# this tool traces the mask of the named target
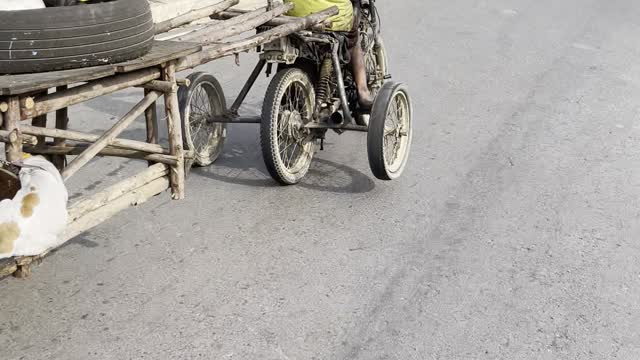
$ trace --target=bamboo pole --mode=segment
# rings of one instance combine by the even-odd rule
[[[24,134],[51,137],[55,139],[64,139],[82,142],[88,142],[92,143],[100,139],[100,135],[87,134],[73,131],[34,127],[26,125],[22,125],[21,128]],[[110,145],[118,148],[141,151],[159,154],[169,154],[169,151],[165,149],[161,146],[156,144],[150,144],[139,141],[124,139],[114,139]],[[54,142],[54,146],[62,146],[57,144]]]
[[[101,206],[70,223],[67,227],[63,236],[64,243],[65,242],[90,229],[109,219],[119,212],[133,206],[140,205],[169,188],[169,180],[165,177],[161,177],[150,182],[136,189],[131,191],[120,197]]]
[[[218,13],[238,4],[240,0],[224,0],[219,3],[202,8],[194,10],[172,19],[161,22],[155,25],[155,33],[160,34],[203,18],[209,17],[214,14]]]
[[[67,180],[94,157],[103,149],[112,143],[119,134],[124,130],[154,102],[161,95],[157,92],[150,92],[144,99],[131,109],[129,113],[120,120],[110,129],[106,132],[94,143],[87,148],[87,150],[73,160],[62,172],[63,179]]]
[[[335,6],[317,13],[312,14],[306,17],[299,18],[289,23],[282,25],[239,41],[235,41],[230,43],[209,47],[198,53],[190,55],[180,60],[177,67],[177,71],[188,69],[211,61],[220,58],[232,55],[249,50],[265,43],[268,43],[276,39],[284,37],[301,30],[306,29],[315,24],[321,23],[331,16],[338,14],[338,8]]]
[[[92,211],[109,203],[114,200],[159,178],[168,175],[169,171],[167,166],[163,164],[156,164],[133,176],[103,190],[89,196],[82,198],[74,203],[69,209],[68,221],[72,222]]]
[[[22,157],[22,144],[19,130],[20,114],[20,102],[19,97],[15,96],[7,99],[8,109],[4,114],[3,121],[3,129],[9,133],[8,141],[5,146],[6,159],[11,162],[20,160]]]
[[[75,87],[48,95],[37,101],[33,109],[24,111],[20,117],[24,120],[65,108],[104,95],[128,88],[138,86],[159,78],[161,74],[157,68],[148,68],[129,73],[116,75],[98,80],[92,81],[86,84]]]
[[[170,177],[172,193],[172,198],[176,200],[180,200],[185,198],[185,176],[184,155],[181,118],[179,108],[179,104],[176,91],[164,94],[168,133],[170,154],[178,158],[178,164],[171,167]],[[170,62],[163,70],[163,80],[176,83],[176,67],[175,62]]]
[[[146,160],[150,162],[167,164],[168,165],[177,165],[177,158],[171,155],[155,154],[133,150],[116,148],[109,146],[101,150],[96,156],[103,157],[107,157],[107,156]],[[90,145],[74,145],[68,144],[64,146],[31,147],[24,148],[26,152],[34,154],[59,155],[79,155],[88,149]]]
[[[230,37],[244,33],[266,23],[270,20],[285,13],[294,7],[293,3],[287,3],[274,8],[273,10],[264,12],[265,8],[252,12],[248,12],[232,19],[211,25],[179,38],[179,41],[192,42],[197,42],[203,45],[214,43]]]
[[[251,10],[237,9],[230,9],[212,16],[211,18],[217,20],[227,20],[236,18],[247,13],[252,12]],[[264,23],[265,26],[278,26],[290,23],[299,18],[295,17],[282,15],[267,21],[269,22]],[[323,22],[310,26],[310,30],[317,31],[325,31],[330,25]]]

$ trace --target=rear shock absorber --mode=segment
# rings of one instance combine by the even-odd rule
[[[326,57],[323,61],[321,67],[316,96],[316,111],[320,113],[321,112],[329,107],[330,100],[331,94],[331,86],[333,71],[333,65],[331,57]]]

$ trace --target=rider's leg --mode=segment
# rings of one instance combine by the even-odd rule
[[[367,109],[371,109],[373,102],[373,98],[368,87],[364,53],[362,49],[358,28],[360,20],[360,10],[359,1],[354,1],[354,23],[352,31],[350,35],[351,39],[351,65],[358,92],[360,106]]]
[[[358,91],[359,101],[360,105],[364,108],[370,109],[373,103],[373,99],[368,87],[366,70],[366,66],[364,58],[364,54],[359,42],[358,40],[358,44],[352,49],[352,69]]]

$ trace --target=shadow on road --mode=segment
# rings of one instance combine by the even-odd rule
[[[195,168],[191,170],[192,175],[200,176],[227,183],[255,187],[278,187],[277,183],[271,178],[264,164],[259,145],[255,136],[246,136],[250,132],[234,129],[231,136],[228,140],[222,155],[214,165],[204,168]],[[324,192],[339,193],[349,193],[354,194],[371,192],[375,187],[375,182],[368,176],[356,169],[324,159],[316,157],[313,161],[309,173],[297,187]]]

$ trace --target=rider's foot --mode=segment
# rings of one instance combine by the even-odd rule
[[[368,89],[364,90],[366,91],[359,91],[359,100],[358,98],[360,108],[367,111],[372,109],[374,100],[373,97]]]

